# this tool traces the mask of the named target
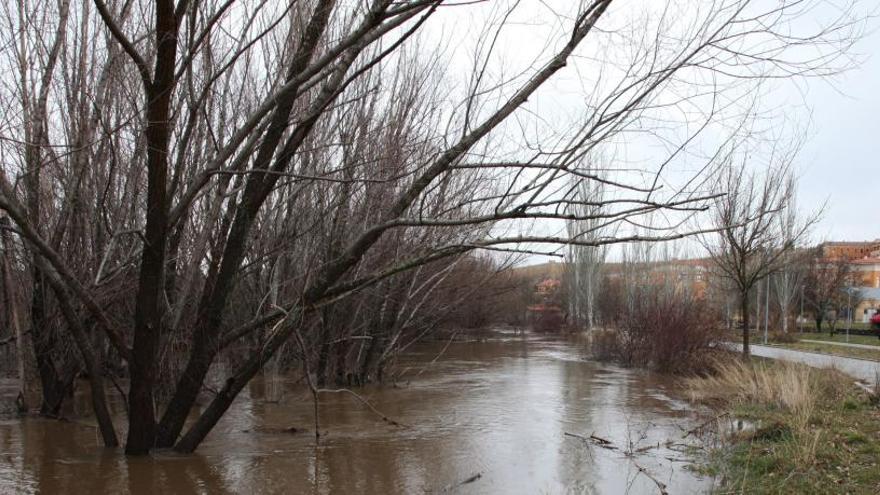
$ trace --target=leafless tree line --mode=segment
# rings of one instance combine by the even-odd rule
[[[3,227],[17,285],[18,310],[32,342],[47,414],[58,409],[49,389],[64,390],[82,366],[89,380],[93,405],[105,444],[119,443],[107,402],[108,379],[127,395],[127,454],[144,454],[157,447],[192,453],[252,378],[290,342],[300,342],[298,358],[320,380],[366,381],[377,377],[388,357],[435,324],[437,314],[467,294],[435,299],[469,263],[479,263],[474,250],[532,252],[561,243],[591,247],[620,242],[669,240],[692,234],[675,219],[644,234],[625,232],[596,238],[534,233],[524,228],[532,221],[631,223],[652,211],[687,216],[707,210],[718,197],[702,176],[720,162],[717,156],[700,157],[691,178],[678,188],[662,187],[664,169],[686,158],[702,136],[732,127],[750,86],[768,78],[830,74],[840,69],[861,25],[848,5],[817,27],[797,25],[823,2],[724,0],[690,8],[688,1],[644,6],[634,17],[620,1],[590,0],[558,3],[555,23],[536,62],[515,75],[496,68],[495,53],[524,2],[270,0],[95,0],[88,2],[18,0],[2,6],[2,81],[0,117],[0,211],[12,221]],[[445,59],[429,28],[449,10],[490,12],[463,85],[450,75],[461,61]],[[538,104],[553,77],[577,69],[587,98],[573,125],[537,136],[527,129],[543,124]],[[665,153],[634,176],[623,170],[594,171],[578,165],[606,144],[620,146],[628,134],[655,136],[668,144]],[[593,204],[576,191],[593,181],[616,193]],[[209,403],[187,421],[210,383]]]

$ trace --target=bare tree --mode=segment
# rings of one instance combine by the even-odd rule
[[[822,256],[821,249],[814,249],[809,259],[807,270],[804,281],[804,298],[808,307],[812,310],[817,332],[821,333],[823,322],[833,314],[829,322],[829,331],[833,338],[836,328],[838,308],[846,306],[846,291],[850,277],[849,262],[845,259],[827,259]]]
[[[575,192],[574,200],[568,211],[575,216],[587,220],[570,220],[566,223],[570,239],[578,239],[592,245],[570,245],[566,267],[568,284],[569,314],[574,322],[585,325],[587,330],[592,330],[597,320],[596,309],[602,278],[602,270],[606,255],[606,246],[601,244],[601,239],[607,237],[608,222],[601,218],[601,208],[604,201],[603,195],[604,187],[603,182],[581,179],[577,179],[574,186]],[[584,172],[596,173],[588,168]]]
[[[779,270],[772,278],[783,333],[787,333],[791,312],[791,308],[802,285],[804,274],[804,255],[807,251],[803,249],[792,249],[785,253]],[[798,211],[796,199],[792,197],[787,208],[779,218],[781,223],[780,230],[785,238],[791,238],[795,236],[799,227]]]
[[[770,156],[770,163],[764,171],[749,171],[744,156],[741,163],[734,162],[734,154],[730,155],[719,176],[718,188],[727,194],[716,200],[713,222],[719,233],[701,239],[708,251],[718,274],[731,282],[739,298],[742,335],[743,356],[747,358],[750,354],[749,342],[750,322],[749,294],[760,282],[781,269],[791,259],[788,255],[806,236],[819,217],[817,213],[802,219],[795,225],[787,225],[779,220],[794,206],[791,202],[795,191],[795,181],[792,176],[791,163],[795,153]]]
[[[5,318],[8,324],[6,326],[12,330],[10,335],[2,341],[2,345],[7,345],[11,342],[15,342],[16,354],[16,373],[19,380],[19,391],[17,399],[19,412],[27,411],[27,378],[24,354],[24,341],[19,314],[19,304],[15,287],[13,268],[13,248],[8,229],[10,224],[7,218],[0,216],[0,283],[2,283],[2,300],[7,311]]]

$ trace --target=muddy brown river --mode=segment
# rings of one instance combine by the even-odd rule
[[[378,410],[402,425],[392,425],[347,393],[325,393],[320,397],[320,444],[315,443],[312,401],[297,378],[264,378],[251,384],[195,455],[156,454],[148,458],[127,459],[117,451],[102,448],[85,401],[78,402],[71,421],[8,417],[0,422],[0,493],[151,493],[258,494],[291,493],[338,494],[416,494],[431,493],[546,494],[564,493],[641,494],[660,493],[658,482],[666,485],[669,494],[700,493],[710,489],[713,483],[687,469],[690,459],[681,445],[683,433],[695,424],[687,404],[676,399],[668,379],[647,373],[600,364],[588,360],[583,342],[560,337],[499,331],[480,341],[426,343],[404,356],[396,369],[404,372],[397,386],[373,387],[358,391]],[[606,448],[565,433],[589,437],[592,433],[613,443]],[[4,382],[3,401],[15,385]]]

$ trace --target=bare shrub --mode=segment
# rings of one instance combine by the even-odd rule
[[[561,311],[557,308],[551,307],[539,312],[534,316],[533,326],[536,331],[543,332],[559,332],[563,327],[565,320]]]
[[[616,360],[627,366],[640,366],[671,373],[686,373],[703,372],[710,366],[709,359],[717,353],[716,345],[720,340],[721,334],[711,313],[707,311],[702,301],[688,292],[665,287],[650,287],[634,291],[627,304],[622,305],[622,311],[615,329],[598,335],[594,338],[593,351],[599,359]]]
[[[606,275],[601,283],[602,289],[597,296],[597,306],[600,325],[607,328],[617,326],[624,311],[625,294],[623,281],[618,278],[611,278]]]

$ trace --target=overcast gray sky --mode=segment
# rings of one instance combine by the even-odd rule
[[[880,143],[880,93],[880,32],[873,32],[861,42],[856,50],[867,57],[861,66],[840,77],[834,84],[840,94],[826,82],[811,80],[805,102],[813,108],[811,138],[799,158],[801,173],[801,201],[805,208],[828,201],[825,214],[815,233],[817,240],[859,240],[880,238]]]
[[[880,97],[875,90],[880,84],[880,61],[871,56],[880,49],[880,34],[874,32],[861,39],[850,54],[859,57],[862,64],[832,79],[803,77],[769,79],[758,88],[747,81],[696,71],[682,71],[676,85],[661,91],[660,103],[687,95],[682,104],[661,108],[603,144],[606,149],[597,153],[598,161],[618,168],[647,171],[642,179],[650,182],[673,142],[680,144],[702,124],[702,117],[714,100],[704,95],[722,94],[723,102],[736,102],[714,118],[712,126],[662,170],[662,191],[675,191],[698,173],[742,121],[755,94],[755,111],[760,115],[753,127],[744,126],[746,131],[754,131],[762,137],[753,141],[766,148],[799,136],[806,127],[808,138],[792,163],[800,177],[798,201],[805,217],[825,203],[825,213],[813,233],[813,240],[866,240],[880,237],[880,220],[874,158],[880,148],[876,115],[880,114]],[[639,34],[655,28],[651,8],[659,4],[646,0],[615,4],[618,10],[607,15],[600,34],[585,43],[562,71],[531,99],[519,114],[506,135],[492,144],[496,154],[510,149],[510,155],[518,159],[530,153],[524,142],[550,150],[557,138],[571,133],[585,117],[592,115],[591,98],[605,94],[617,75],[613,70],[629,67],[631,46],[639,46]],[[475,58],[475,40],[484,27],[504,21],[505,26],[493,46],[485,88],[528,74],[567,36],[567,23],[577,5],[566,0],[551,0],[544,2],[508,2],[517,6],[512,16],[506,17],[505,2],[473,4],[445,11],[436,31],[454,70],[466,76],[474,73]],[[803,35],[833,20],[840,11],[818,0],[806,14],[793,20],[793,30]],[[769,165],[767,153],[757,148],[745,150],[743,164],[760,170]],[[532,224],[532,230],[543,235],[565,236],[564,224],[555,220]],[[664,42],[675,47],[676,35],[689,35],[687,19],[673,24]],[[684,15],[695,3],[675,2],[675,16]],[[806,48],[781,58],[796,60],[813,54]],[[721,93],[700,93],[708,84],[720,82]],[[854,15],[871,9],[873,0],[860,1]],[[614,180],[632,181],[639,173],[613,175]],[[497,101],[487,97],[486,109],[497,107]],[[880,22],[868,21],[867,29],[876,29]],[[706,219],[696,216],[695,225],[702,226]],[[754,8],[765,9],[767,4],[757,1]],[[694,13],[697,20],[707,13]],[[528,261],[542,261],[538,255]],[[649,132],[641,132],[643,122]]]

